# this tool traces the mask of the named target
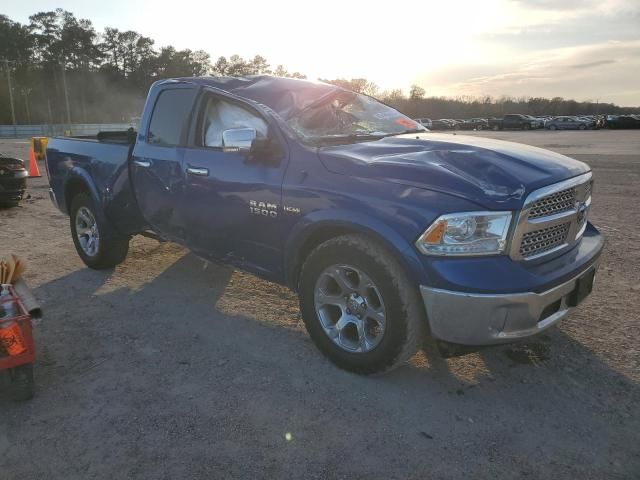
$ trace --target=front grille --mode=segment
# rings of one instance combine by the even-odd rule
[[[531,257],[553,249],[565,243],[572,222],[568,222],[563,224],[553,226],[530,232],[524,234],[520,246],[520,255],[524,258]]]
[[[531,207],[529,214],[529,219],[553,215],[559,213],[571,210],[575,208],[576,194],[576,188],[572,187],[552,194],[537,200]]]

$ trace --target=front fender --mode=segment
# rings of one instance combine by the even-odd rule
[[[359,212],[357,214],[348,210],[331,208],[333,209],[317,210],[306,215],[295,224],[285,242],[285,249],[284,264],[287,285],[295,290],[297,288],[298,276],[306,255],[310,252],[309,241],[316,247],[314,239],[327,240],[322,232],[353,233],[360,233],[371,236],[381,242],[400,263],[408,274],[410,279],[418,284],[424,284],[424,269],[413,246],[397,233],[388,225],[376,218]]]

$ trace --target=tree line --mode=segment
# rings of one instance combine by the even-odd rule
[[[306,79],[303,73],[288,71],[283,65],[271,66],[267,59],[259,55],[249,59],[236,55],[218,57],[215,61],[203,50],[178,50],[172,46],[157,47],[152,39],[132,30],[122,31],[111,26],[98,33],[90,20],[77,18],[73,13],[62,9],[31,14],[28,24],[17,23],[5,15],[0,15],[0,64],[3,73],[0,79],[0,124],[10,124],[15,120],[19,124],[62,123],[127,122],[139,117],[149,85],[156,80],[173,77],[206,75],[235,76],[263,74]],[[519,98],[427,97],[423,88],[413,85],[406,96],[400,89],[381,91],[377,85],[365,79],[323,79],[328,82],[376,97],[413,117],[454,118],[497,116],[507,113],[558,114],[618,113],[627,110],[612,104],[599,104],[554,98]]]

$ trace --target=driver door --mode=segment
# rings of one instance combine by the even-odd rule
[[[286,153],[277,162],[257,155],[250,155],[246,135],[247,131],[255,130],[255,138],[267,138],[270,130],[267,120],[253,107],[221,95],[206,92],[200,99],[198,118],[192,133],[191,145],[185,151],[183,162],[186,174],[184,201],[186,208],[184,215],[187,225],[187,245],[201,255],[241,265],[245,268],[265,274],[270,272],[279,274],[282,268],[281,233],[281,198],[282,184],[286,163]],[[229,148],[224,139],[235,139],[241,147]]]

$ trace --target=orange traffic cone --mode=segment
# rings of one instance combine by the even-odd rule
[[[28,174],[29,178],[37,177],[41,177],[41,175],[37,163],[35,156],[33,145],[33,141],[30,142],[29,157],[29,161]]]

